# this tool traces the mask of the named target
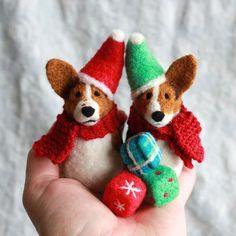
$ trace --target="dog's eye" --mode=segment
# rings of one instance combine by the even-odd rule
[[[81,97],[81,91],[80,93],[79,91],[75,93],[76,98],[77,97]]]
[[[97,91],[95,91],[94,94],[96,96],[100,96],[100,93]]]
[[[167,93],[164,94],[165,99],[169,100],[170,99],[170,95]]]
[[[151,91],[150,93],[149,91],[146,95],[146,98],[147,100],[151,99],[152,95]]]

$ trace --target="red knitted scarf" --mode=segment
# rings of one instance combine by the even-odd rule
[[[182,105],[180,113],[167,125],[163,127],[159,128],[154,127],[138,114],[133,105],[130,110],[130,114],[128,122],[129,130],[132,134],[136,134],[140,132],[149,131],[157,140],[159,139],[167,141],[169,148],[175,152],[183,161],[185,166],[189,168],[193,168],[192,159],[197,161],[202,162],[204,158],[204,152],[199,135],[201,131],[201,127],[200,124],[192,112],[187,111],[187,109]]]
[[[112,133],[121,127],[124,123],[126,119],[124,115],[120,111],[119,113],[115,104],[113,109],[102,119],[96,124],[92,126],[86,126],[78,123],[68,117],[65,111],[61,114],[57,116],[57,120],[56,121],[47,134],[42,136],[40,140],[36,141],[33,145],[33,148],[37,156],[42,157],[48,157],[55,164],[59,164],[65,161],[69,155],[74,146],[74,142],[77,137],[88,140],[99,138],[103,138],[107,133]]]

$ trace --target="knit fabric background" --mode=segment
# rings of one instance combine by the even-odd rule
[[[199,61],[199,67],[196,80],[192,88],[184,97],[185,104],[202,122],[203,130],[202,137],[206,152],[206,161],[201,165],[197,165],[198,173],[197,183],[187,206],[187,219],[188,235],[193,236],[231,236],[236,232],[236,183],[236,67],[236,0],[200,0],[196,1],[182,0],[171,0],[167,1],[155,0],[135,0],[131,1],[111,0],[96,1],[92,0],[53,0],[49,1],[35,0],[0,0],[0,151],[0,235],[9,236],[33,236],[37,234],[22,206],[22,194],[27,153],[31,146],[33,141],[46,131],[55,120],[56,116],[62,109],[62,100],[53,92],[45,76],[45,65],[48,59],[54,57],[66,60],[79,70],[106,38],[113,28],[121,28],[128,35],[135,31],[140,31],[147,37],[149,44],[160,63],[167,69],[174,59],[189,53],[195,54]],[[129,88],[124,73],[116,97],[118,104],[128,113],[131,100]]]

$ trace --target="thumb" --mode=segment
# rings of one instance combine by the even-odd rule
[[[56,165],[52,164],[52,162],[47,158],[40,158],[36,156],[33,150],[31,150],[28,155],[27,165],[26,170],[25,183],[23,197],[23,204],[24,204],[26,208],[28,205],[33,205],[28,203],[34,203],[41,195],[44,191],[48,184],[52,181],[59,178],[59,167]]]

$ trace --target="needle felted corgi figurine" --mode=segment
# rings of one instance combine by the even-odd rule
[[[150,132],[155,138],[162,152],[162,156],[161,165],[168,166],[175,170],[178,177],[184,165],[189,168],[193,168],[192,159],[202,163],[204,157],[204,152],[199,135],[201,130],[200,124],[196,118],[191,112],[187,110],[183,104],[182,99],[183,94],[190,88],[195,78],[197,67],[196,59],[191,55],[184,56],[174,61],[166,72],[154,57],[151,52],[143,35],[139,33],[134,33],[130,38],[127,44],[125,62],[128,81],[132,91],[133,104],[132,104],[128,121],[128,137],[136,134],[140,132]]]
[[[91,190],[97,192],[102,191],[106,183],[123,168],[122,162],[119,155],[119,150],[121,143],[121,132],[126,118],[124,114],[116,109],[117,107],[113,100],[113,96],[118,86],[119,81],[121,77],[124,61],[124,33],[116,29],[109,38],[105,41],[101,47],[89,62],[78,73],[71,65],[64,61],[57,59],[53,59],[48,62],[46,68],[47,77],[52,87],[57,94],[64,99],[64,110],[62,114],[58,115],[57,120],[47,134],[43,136],[40,140],[34,143],[33,148],[37,156],[49,158],[55,164],[60,164],[63,177],[73,178],[78,180]]]

